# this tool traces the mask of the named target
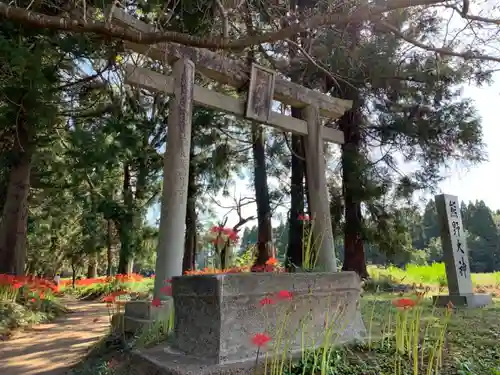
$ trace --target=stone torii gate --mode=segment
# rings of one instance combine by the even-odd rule
[[[132,51],[172,65],[173,74],[169,76],[131,65],[124,66],[126,83],[152,91],[163,92],[172,96],[169,105],[167,146],[164,161],[164,172],[159,241],[164,247],[157,249],[155,297],[159,297],[164,280],[181,275],[184,246],[184,220],[186,213],[191,127],[193,104],[209,107],[283,130],[307,136],[305,147],[307,174],[310,192],[310,208],[315,221],[314,230],[320,241],[318,252],[318,262],[325,271],[337,271],[326,178],[323,142],[327,141],[339,144],[344,142],[343,132],[322,125],[321,117],[333,119],[338,118],[351,108],[352,103],[311,90],[277,76],[275,72],[254,64],[248,74],[249,67],[238,61],[225,58],[208,50],[167,43],[149,46],[125,42],[125,46]],[[240,98],[230,97],[195,84],[195,69],[205,77],[238,88],[248,86],[248,96]],[[112,24],[145,32],[155,31],[152,26],[138,20],[120,9],[113,9]],[[302,108],[301,120],[272,111],[273,99],[296,108]]]

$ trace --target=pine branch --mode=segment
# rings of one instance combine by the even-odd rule
[[[141,44],[155,44],[163,42],[171,42],[189,46],[214,49],[224,49],[241,50],[247,47],[261,44],[278,42],[294,36],[309,29],[316,29],[321,27],[377,19],[384,13],[393,10],[426,5],[433,5],[443,3],[443,0],[387,0],[384,5],[376,5],[376,3],[370,3],[359,7],[350,14],[338,13],[319,14],[282,28],[276,31],[247,36],[233,40],[229,40],[223,37],[203,37],[172,31],[142,32],[131,29],[113,25],[108,22],[83,18],[77,18],[54,16],[28,10],[0,2],[0,15],[10,20],[32,27],[81,33],[94,33],[104,38],[125,40],[131,42]]]
[[[375,23],[380,26],[387,31],[393,33],[393,34],[407,42],[425,50],[436,53],[442,56],[452,56],[461,58],[467,60],[473,60],[489,61],[500,62],[500,57],[493,56],[480,54],[474,51],[470,50],[463,52],[456,52],[449,48],[437,47],[432,46],[421,42],[409,36],[402,32],[396,27],[384,21],[381,20]]]

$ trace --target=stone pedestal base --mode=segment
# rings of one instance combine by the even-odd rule
[[[168,300],[163,301],[161,306],[157,307],[153,307],[150,301],[130,301],[125,304],[125,311],[123,319],[123,329],[125,333],[134,333],[151,327],[157,319],[167,319],[173,304],[171,299]]]
[[[473,308],[484,307],[493,303],[492,295],[488,294],[470,294],[468,295],[443,295],[433,296],[433,301],[435,305],[439,307],[443,307],[447,306],[450,301],[454,306],[459,307],[464,307]]]
[[[255,359],[256,349],[251,340],[256,334],[264,332],[275,341],[279,334],[280,340],[275,344],[288,353],[301,352],[306,338],[309,348],[319,347],[326,338],[333,344],[343,344],[362,340],[366,332],[361,316],[359,303],[361,286],[359,278],[355,272],[315,273],[241,273],[174,277],[172,281],[175,310],[174,335],[175,339],[172,345],[186,356],[204,358],[206,362],[221,365]],[[271,350],[271,346],[260,348],[263,356]]]
[[[255,359],[226,364],[214,364],[209,361],[188,356],[178,353],[170,347],[165,345],[160,345],[152,348],[133,351],[129,368],[130,370],[129,374],[134,375],[152,374],[157,375],[265,375],[265,355],[260,354],[258,364]],[[269,372],[269,364],[266,371]]]

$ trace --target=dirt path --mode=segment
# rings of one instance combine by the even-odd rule
[[[66,304],[73,312],[59,318],[48,324],[42,324],[19,334],[12,339],[0,343],[0,375],[61,375],[66,373],[69,367],[76,363],[87,353],[89,348],[107,333],[109,329],[109,321],[107,309],[104,303],[71,301]]]

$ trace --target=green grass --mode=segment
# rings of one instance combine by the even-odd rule
[[[444,263],[434,263],[431,265],[424,266],[412,265],[408,265],[405,270],[391,266],[384,268],[369,265],[368,270],[372,278],[376,280],[387,278],[395,283],[414,284],[423,284],[435,286],[447,286],[445,267]],[[487,287],[500,288],[500,271],[493,273],[472,273],[472,280],[474,287]]]
[[[479,309],[455,309],[448,324],[443,349],[442,367],[438,373],[432,372],[432,375],[500,375],[500,299],[495,299],[494,305]],[[401,293],[371,293],[365,292],[361,302],[362,315],[366,326],[374,340],[363,345],[338,347],[330,353],[327,369],[328,375],[415,375],[409,359],[403,360],[400,370],[394,368],[394,360],[397,356],[393,337],[384,336],[388,331],[388,321],[394,327],[396,309],[392,304],[392,300],[403,297]],[[373,285],[384,283],[430,286],[434,288],[445,287],[446,283],[444,264],[435,264],[428,266],[408,266],[405,271],[395,267],[386,268],[368,267],[374,280]],[[439,330],[443,315],[446,310],[434,308],[429,297],[422,300],[422,337],[426,337],[424,345],[428,346]],[[110,358],[115,358],[112,353],[79,369],[73,374],[100,374],[104,375],[127,374],[119,369],[127,367],[127,356],[119,359],[123,366],[109,366]],[[474,287],[500,289],[500,272],[492,274],[472,274]],[[320,375],[321,371],[309,360],[297,364],[277,375]],[[131,288],[142,291],[151,291],[152,281],[144,281]],[[417,375],[430,375],[425,365],[418,371]],[[405,297],[414,297],[410,291]]]
[[[500,375],[500,327],[498,323],[500,316],[500,300],[495,300],[495,305],[480,309],[455,309],[451,315],[443,348],[443,363],[439,373],[432,372],[431,375]],[[361,307],[364,322],[373,340],[362,345],[346,346],[333,349],[329,356],[326,375],[415,375],[408,357],[402,357],[401,367],[397,372],[394,368],[395,360],[397,356],[393,338],[383,334],[388,332],[388,321],[394,327],[396,308],[392,305],[392,301],[401,297],[401,293],[364,293]],[[105,375],[127,375],[127,358],[116,352],[116,356],[108,352],[105,356],[88,361],[75,369],[74,375],[100,374]],[[446,310],[433,307],[430,297],[424,299],[421,304],[423,312],[422,316],[421,337],[426,337],[426,349],[435,342]],[[318,375],[323,374],[310,358],[306,361],[298,363],[276,375]],[[426,364],[419,370],[418,375],[429,375]],[[117,365],[110,366],[114,358],[120,358]],[[404,296],[414,298],[411,293]]]
[[[448,326],[444,350],[444,359],[443,368],[440,374],[445,375],[498,375],[495,370],[500,371],[500,322],[500,300],[496,299],[494,305],[485,308],[473,309],[455,309]],[[400,298],[400,294],[378,293],[376,294],[364,294],[362,301],[362,312],[367,330],[372,320],[372,336],[380,337],[387,326],[390,314],[394,314],[395,309],[390,302],[396,298]],[[444,309],[434,308],[429,297],[423,301],[423,314],[422,321],[426,327],[429,322],[429,328],[426,333],[427,339],[432,335],[432,327],[437,321],[436,317],[443,314]],[[392,363],[392,355],[390,351],[385,352],[377,349],[370,355],[365,355],[369,360],[372,366]],[[394,322],[394,317],[390,320]],[[418,374],[426,374],[422,372]]]
[[[80,299],[84,299],[89,300],[98,299],[113,292],[121,290],[125,290],[130,291],[133,295],[134,293],[141,294],[151,294],[153,289],[154,279],[147,278],[141,281],[105,283],[96,283],[89,285],[76,286],[75,288],[68,286],[61,289],[61,293],[64,294],[71,295]]]

